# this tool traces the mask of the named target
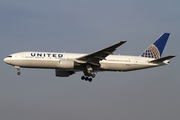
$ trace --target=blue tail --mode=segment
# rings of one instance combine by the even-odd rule
[[[169,37],[170,33],[165,33],[163,34],[151,45],[140,55],[142,57],[153,58],[157,59],[160,58],[163,52],[165,46]]]

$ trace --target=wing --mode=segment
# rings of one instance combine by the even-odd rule
[[[87,62],[93,65],[99,65],[99,61],[103,60],[104,59],[109,55],[113,53],[116,49],[118,47],[126,42],[127,41],[120,41],[120,42],[111,46],[98,51],[87,55],[76,59],[79,60]]]

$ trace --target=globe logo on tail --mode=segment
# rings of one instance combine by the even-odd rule
[[[160,53],[157,47],[153,44],[146,50],[145,51],[141,56],[143,57],[152,58],[156,58],[156,59],[160,58]]]

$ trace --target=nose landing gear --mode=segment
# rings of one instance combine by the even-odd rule
[[[22,73],[19,71],[18,70],[17,75],[20,75]]]
[[[16,68],[18,72],[17,71],[17,75],[20,75],[21,74],[20,70],[20,66],[15,66],[15,70]]]

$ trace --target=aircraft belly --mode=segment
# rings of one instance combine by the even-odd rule
[[[145,69],[146,68],[157,67],[159,65],[147,65],[143,64],[145,65],[141,64],[143,65],[135,65],[135,70]]]
[[[159,66],[156,64],[151,65],[153,64],[139,64],[129,63],[131,64],[123,63],[101,63],[101,68],[104,72],[104,70],[111,71],[131,71],[135,70],[148,68],[153,67]]]
[[[103,63],[105,64],[101,64],[101,68],[104,69],[111,71],[123,71],[134,70],[135,69],[134,64],[130,64],[118,63],[114,64],[116,63]]]

